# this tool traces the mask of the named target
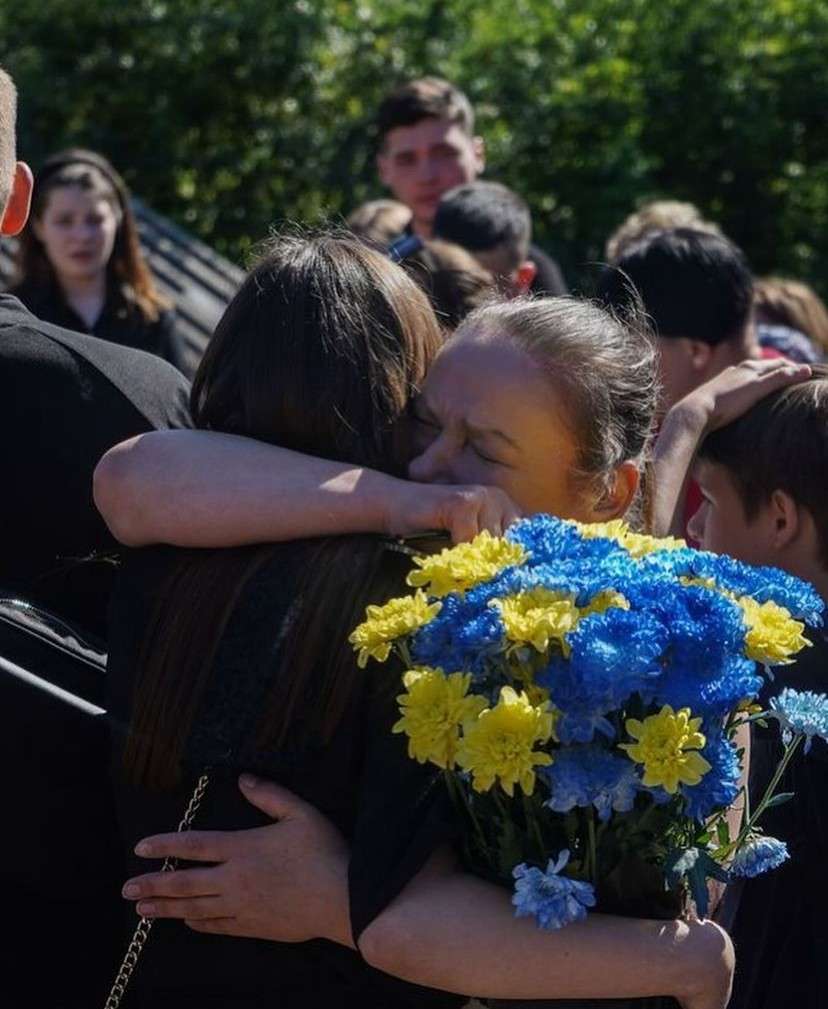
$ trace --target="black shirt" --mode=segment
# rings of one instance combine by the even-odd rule
[[[373,663],[349,673],[351,687],[339,725],[328,743],[301,740],[276,747],[260,743],[256,727],[275,679],[281,675],[281,648],[292,621],[300,574],[308,554],[295,544],[281,544],[247,582],[225,627],[185,750],[192,774],[178,791],[164,793],[129,785],[118,757],[113,772],[124,848],[132,872],[147,872],[153,864],[134,858],[131,847],[143,836],[176,828],[200,769],[212,766],[211,781],[193,828],[228,829],[260,826],[269,821],[245,800],[235,784],[238,771],[247,770],[274,779],[315,805],[337,825],[351,843],[350,887],[352,924],[355,937],[395,897],[438,845],[452,837],[453,819],[438,771],[408,759],[404,737],[390,733],[398,714],[395,697],[400,691],[400,668]],[[331,1009],[377,1009],[458,1006],[463,998],[402,983],[368,967],[355,952],[323,940],[288,944],[194,933],[179,922],[158,922],[132,983],[136,1009],[203,1009],[208,1006],[254,1009],[304,1009],[316,1005]],[[181,551],[157,548],[134,552],[119,579],[113,602],[108,677],[110,715],[118,754],[130,719],[141,649],[160,589]],[[399,568],[400,590],[411,561],[390,555],[391,575]],[[304,697],[297,705],[297,719],[312,701]],[[132,913],[127,931],[136,924]]]
[[[0,471],[0,585],[97,630],[103,625],[107,578],[105,571],[77,565],[73,560],[116,546],[92,500],[92,475],[97,462],[107,449],[127,438],[150,430],[189,426],[187,381],[172,366],[149,354],[62,329],[35,318],[13,295],[0,295]]]
[[[731,1009],[823,1009],[828,1003],[828,973],[826,912],[828,897],[828,744],[816,738],[808,755],[799,748],[784,774],[777,791],[794,793],[793,799],[767,810],[758,824],[766,834],[787,842],[790,858],[780,868],[745,881],[731,930],[736,950],[736,970]],[[823,693],[828,691],[828,639],[821,633],[811,634],[815,646],[802,652],[794,665],[775,669],[775,678],[767,693],[771,696],[786,687]],[[752,726],[750,781],[751,802],[753,809],[761,798],[783,752],[777,724],[771,722],[768,727]]]
[[[145,351],[165,359],[181,371],[186,371],[186,358],[181,335],[176,331],[175,313],[169,309],[161,310],[156,321],[148,321],[134,304],[130,303],[117,287],[110,286],[102,311],[91,327],[85,321],[67,302],[56,284],[42,285],[25,282],[9,292],[15,296],[39,319],[70,330],[88,334],[113,343]]]
[[[536,275],[530,288],[530,293],[539,296],[563,296],[568,294],[568,288],[559,265],[555,260],[536,245],[532,244],[529,248],[528,257],[536,266]]]

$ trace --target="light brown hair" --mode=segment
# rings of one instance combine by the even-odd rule
[[[417,250],[404,258],[401,264],[406,271],[426,293],[442,326],[452,332],[471,311],[497,298],[496,278],[481,266],[470,252],[453,243],[437,240],[425,240]]]
[[[812,340],[824,353],[828,355],[828,310],[823,302],[810,286],[800,281],[775,277],[767,277],[756,281],[754,287],[754,299],[757,321],[786,326],[799,331]]]
[[[17,263],[16,285],[54,285],[58,281],[43,244],[36,235],[33,223],[41,218],[47,206],[51,194],[60,187],[76,186],[108,202],[119,219],[113,251],[107,266],[107,280],[119,289],[125,300],[136,308],[147,322],[154,322],[169,304],[158,291],[141,251],[135,219],[130,206],[128,190],[122,178],[102,155],[79,147],[56,153],[48,158],[36,175],[29,226],[21,233]]]
[[[411,210],[403,203],[390,199],[377,199],[361,205],[349,214],[345,222],[350,232],[382,249],[387,249],[394,240],[399,237],[411,220]]]
[[[605,248],[605,256],[608,263],[616,263],[630,244],[652,231],[682,228],[721,236],[722,232],[716,223],[705,220],[700,210],[693,203],[671,200],[656,200],[644,204],[636,211],[627,217],[608,239]]]

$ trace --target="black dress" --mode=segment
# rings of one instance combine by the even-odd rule
[[[268,820],[242,797],[236,785],[238,770],[249,770],[278,781],[316,806],[340,828],[353,846],[350,873],[352,923],[356,936],[403,887],[453,829],[453,819],[436,773],[408,759],[403,738],[389,731],[397,715],[394,698],[399,692],[399,668],[371,663],[365,672],[354,667],[355,685],[338,729],[327,746],[309,744],[266,750],[251,744],[266,692],[279,671],[279,655],[296,590],[301,554],[294,544],[279,546],[248,582],[223,634],[199,714],[187,745],[193,775],[176,794],[153,793],[125,784],[118,755],[130,715],[137,660],[156,592],[177,552],[163,549],[136,552],[121,577],[112,609],[109,673],[109,708],[114,727],[116,801],[130,873],[147,872],[151,865],[130,855],[136,840],[148,834],[176,829],[199,769],[207,764],[216,768],[193,828],[228,829],[261,826]],[[129,1006],[254,1009],[323,1006],[327,1009],[459,1006],[464,998],[402,983],[368,967],[357,953],[323,940],[289,944],[194,933],[178,922],[158,921],[132,982]],[[409,560],[389,552],[389,564],[399,567],[401,591]],[[124,944],[136,920],[131,910],[124,922]]]
[[[133,303],[127,300],[119,288],[111,284],[102,311],[92,326],[88,325],[66,301],[61,291],[55,283],[45,286],[24,282],[9,292],[21,300],[30,311],[40,319],[69,330],[89,334],[112,343],[145,351],[166,360],[187,375],[187,360],[183,340],[176,327],[176,316],[172,310],[162,309],[155,321],[148,321]]]
[[[731,1009],[824,1009],[828,1004],[828,933],[825,916],[828,905],[828,746],[817,738],[808,754],[798,751],[786,770],[778,790],[795,793],[793,800],[768,810],[760,823],[765,833],[787,842],[791,859],[778,869],[744,882],[731,933],[735,944],[737,963]],[[799,690],[828,691],[828,639],[822,634],[813,634],[814,647],[803,652],[795,665],[778,669],[769,695],[789,686]],[[754,726],[751,747],[750,791],[753,804],[760,800],[782,754],[778,728]]]

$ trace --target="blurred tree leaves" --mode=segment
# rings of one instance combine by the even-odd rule
[[[828,213],[828,86],[828,5],[822,0],[439,0],[130,0],[39,0],[29,5],[0,0],[0,36],[6,41],[2,58],[21,90],[20,152],[35,164],[56,147],[78,142],[108,153],[138,194],[238,261],[274,222],[337,217],[380,191],[374,175],[371,121],[377,102],[393,83],[427,71],[449,77],[466,89],[477,107],[479,131],[488,141],[489,175],[503,180],[530,199],[539,240],[562,258],[572,283],[587,277],[608,233],[641,200],[660,195],[692,200],[744,246],[758,272],[780,271],[810,279],[825,293],[824,260]]]

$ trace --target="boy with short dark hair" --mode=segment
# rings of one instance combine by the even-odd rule
[[[614,308],[624,308],[631,302],[630,280],[638,293],[660,343],[664,411],[684,396],[728,367],[746,359],[757,359],[763,357],[756,339],[752,316],[753,276],[744,255],[736,245],[723,236],[687,228],[650,231],[624,247],[616,264],[601,276],[598,293],[602,300]]]
[[[530,288],[536,273],[536,266],[528,257],[531,238],[531,216],[527,203],[509,188],[499,183],[484,181],[474,181],[454,188],[445,193],[439,202],[433,224],[434,236],[461,246],[470,252],[482,266],[496,277],[499,285],[506,295],[515,296],[526,293]]]

